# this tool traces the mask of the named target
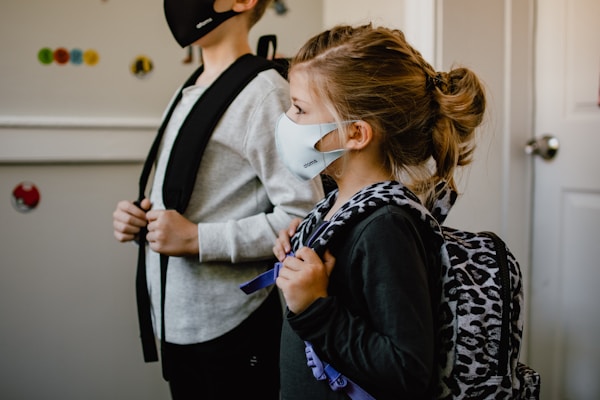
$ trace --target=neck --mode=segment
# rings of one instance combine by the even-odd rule
[[[381,160],[377,153],[372,150],[368,151],[364,151],[357,152],[350,152],[345,160],[343,158],[336,161],[328,171],[338,171],[338,173],[330,173],[339,188],[338,200],[340,197],[344,202],[350,199],[352,196],[365,187],[378,182],[393,180],[392,175],[382,167]]]
[[[199,77],[196,84],[201,85],[209,85],[226,69],[236,60],[244,54],[253,53],[248,43],[248,32],[244,30],[240,30],[234,34],[230,32],[226,35],[217,35],[218,32],[212,32],[208,34],[216,33],[206,40],[201,39],[198,43],[202,49],[203,72]]]
[[[344,174],[347,176],[337,177],[334,178],[338,188],[338,195],[334,204],[327,214],[326,219],[330,219],[332,215],[336,212],[357,193],[364,188],[376,183],[386,181],[392,180],[394,179],[387,174],[382,173],[378,174],[369,174],[361,171],[361,172],[350,174]]]

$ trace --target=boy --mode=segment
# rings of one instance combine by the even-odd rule
[[[143,198],[137,205],[130,201],[120,201],[113,215],[114,236],[123,243],[136,239],[147,229],[146,269],[147,285],[151,303],[154,332],[161,339],[163,374],[168,381],[173,399],[199,399],[248,398],[277,399],[279,395],[278,359],[282,311],[277,290],[267,289],[247,297],[237,286],[269,268],[272,246],[277,232],[288,226],[293,217],[303,217],[323,195],[321,181],[298,183],[276,156],[274,133],[277,117],[289,107],[288,83],[273,69],[261,72],[237,95],[214,129],[204,152],[188,206],[183,213],[165,207],[162,191],[165,174],[176,138],[183,131],[182,124],[194,104],[218,77],[240,57],[252,52],[247,38],[250,29],[262,16],[271,0],[164,0],[165,16],[175,38],[182,48],[192,44],[202,47],[203,69],[193,85],[184,88],[171,113],[167,113],[149,198]],[[164,299],[161,294],[161,257],[169,256]],[[162,330],[161,300],[164,300],[164,338]]]

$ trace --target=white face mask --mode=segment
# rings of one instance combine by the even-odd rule
[[[319,151],[315,147],[316,143],[329,133],[338,128],[337,123],[309,124],[304,125],[295,123],[284,113],[279,119],[276,128],[275,136],[278,153],[283,162],[289,170],[301,180],[309,180],[314,178],[332,163],[343,155],[346,150],[342,149],[324,152]]]

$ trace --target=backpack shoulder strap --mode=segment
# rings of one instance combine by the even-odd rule
[[[276,35],[264,35],[259,38],[257,46],[257,55],[265,58],[271,61],[275,69],[287,80],[290,61],[290,59],[288,58],[277,57],[277,39]],[[272,55],[269,55],[269,48],[272,47]]]
[[[163,200],[166,207],[175,209],[181,213],[186,209],[192,192],[203,152],[217,123],[231,103],[253,78],[261,71],[272,68],[272,64],[264,58],[248,54],[239,58],[226,70],[215,81],[198,100],[182,125],[170,155],[163,186]],[[136,292],[138,307],[138,317],[145,362],[158,360],[152,325],[150,300],[147,288],[145,266],[145,228],[140,232],[136,284]],[[181,89],[170,107],[159,129],[143,168],[139,183],[138,205],[145,196],[146,185],[158,153],[164,132],[174,109],[182,96]],[[161,326],[163,343],[165,338],[164,319],[164,303],[167,257],[161,257],[161,299],[162,317]],[[182,89],[193,84],[203,70],[202,66],[188,78]]]
[[[143,352],[145,362],[149,362],[158,361],[158,353],[156,347],[151,314],[151,305],[150,298],[147,287],[146,264],[145,257],[147,229],[145,227],[140,230],[138,237],[138,254],[135,284],[136,288],[136,297],[139,326]],[[146,186],[160,147],[166,126],[177,104],[181,98],[183,88],[192,85],[203,71],[202,65],[188,78],[172,102],[167,113],[160,126],[145,161],[139,180],[139,187],[138,200],[134,203],[140,208],[141,201],[145,198]]]
[[[500,279],[500,295],[502,303],[502,320],[501,325],[499,358],[498,360],[499,370],[498,374],[503,376],[508,373],[510,348],[509,337],[510,333],[511,293],[510,271],[506,244],[500,237],[493,232],[489,231],[480,232],[480,234],[488,237],[493,241]]]
[[[188,205],[203,153],[215,127],[231,103],[246,86],[259,72],[273,67],[269,61],[261,57],[248,54],[241,57],[222,73],[200,98],[191,110],[188,116],[181,126],[179,134],[173,146],[167,167],[163,187],[163,199],[166,207],[175,209],[182,214]]]
[[[139,180],[138,206],[145,196],[145,191],[150,174],[157,157],[161,142],[167,125],[177,104],[181,99],[183,89],[194,84],[198,77],[203,71],[203,66],[200,66],[186,81],[178,92],[176,96],[173,100],[158,130],[145,161]]]

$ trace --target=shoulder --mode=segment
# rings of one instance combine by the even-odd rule
[[[242,109],[246,115],[242,117],[250,118],[255,111],[260,114],[275,115],[277,117],[288,108],[289,101],[289,84],[279,73],[272,69],[260,72],[252,81],[251,80],[235,99],[235,109],[238,114]]]
[[[428,276],[433,278],[439,275],[440,255],[439,243],[435,238],[433,229],[420,220],[404,207],[393,205],[386,205],[376,210],[351,228],[345,235],[341,235],[335,238],[331,249],[336,259],[336,264],[349,265],[352,271],[361,276],[365,281],[376,282],[389,279],[393,276],[400,276],[404,279],[415,278],[424,279]]]
[[[374,211],[357,224],[353,230],[358,233],[372,230],[379,231],[383,228],[391,228],[395,226],[413,226],[416,228],[420,223],[411,212],[404,207],[392,204],[383,206]]]
[[[256,90],[267,93],[273,91],[280,92],[284,92],[287,96],[289,92],[289,83],[274,69],[269,69],[262,71],[248,84],[247,88],[251,90]]]
[[[236,97],[226,111],[224,116],[221,120],[220,125],[231,130],[232,134],[236,134],[239,140],[239,134],[240,130],[244,132],[248,135],[256,134],[261,135],[265,131],[265,127],[275,127],[277,119],[289,106],[289,85],[275,70],[271,70],[262,71],[247,84]],[[263,145],[262,143],[255,143],[259,147]]]
[[[435,243],[433,229],[415,216],[410,209],[396,205],[385,205],[374,211],[352,227],[344,239],[340,238],[355,249],[360,248],[368,248],[372,250],[383,249],[387,252],[405,251],[407,247],[416,246],[427,251],[434,251]]]
[[[268,82],[274,86],[283,88],[287,89],[289,86],[288,82],[276,69],[272,68],[263,71],[258,74],[257,78]]]

